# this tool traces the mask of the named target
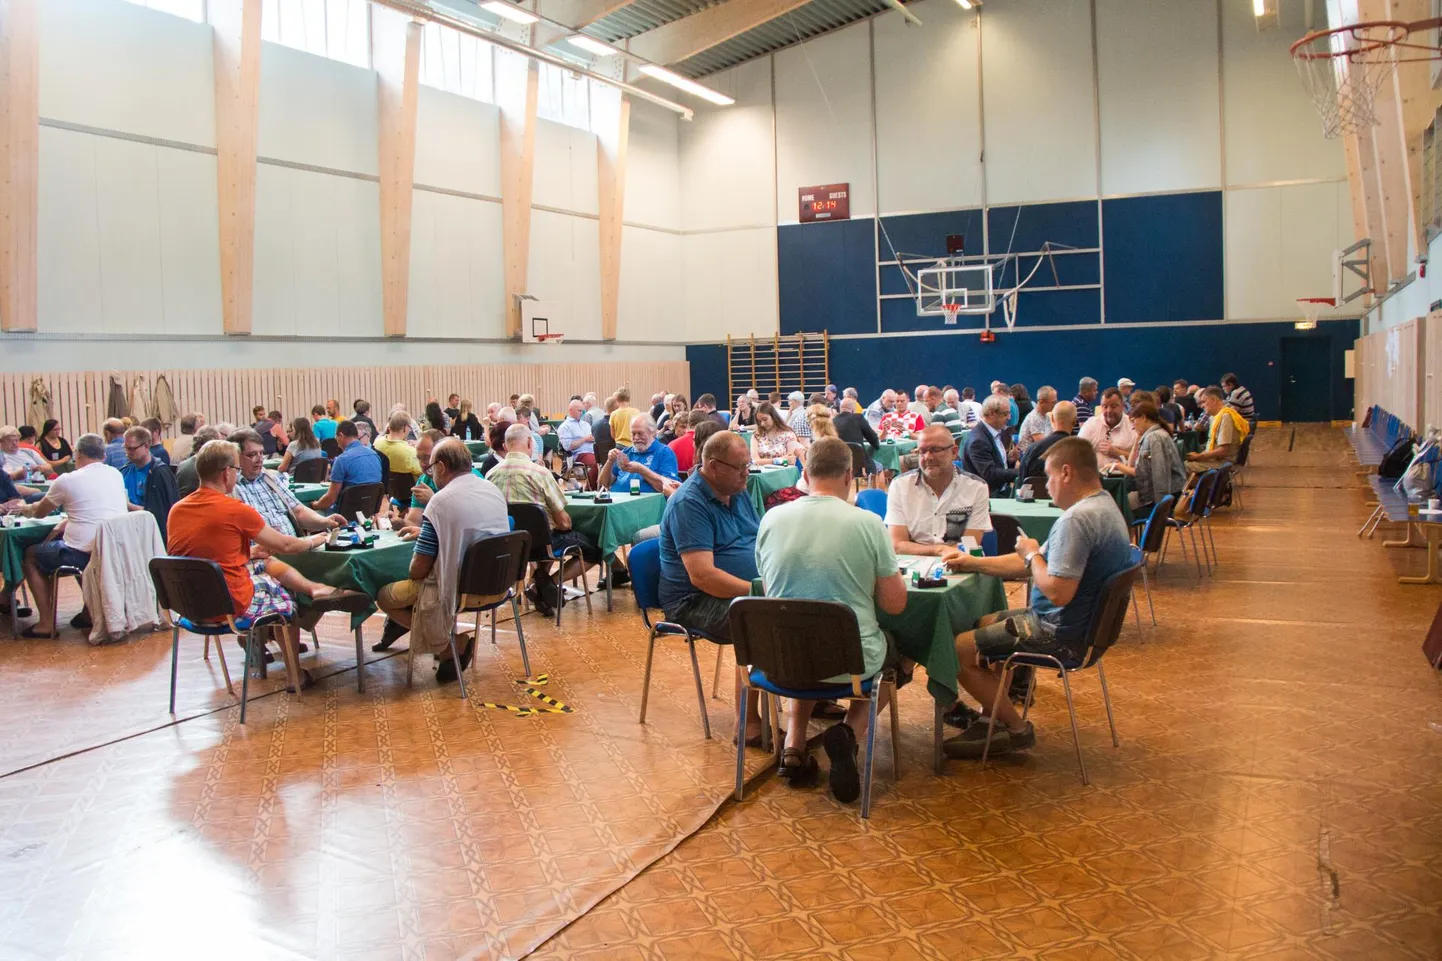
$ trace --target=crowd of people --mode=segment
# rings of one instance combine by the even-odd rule
[[[580,559],[557,571],[539,563],[525,594],[547,616],[581,566],[604,564],[610,586],[624,585],[628,572],[571,523],[564,487],[606,488],[618,495],[660,494],[667,499],[660,524],[635,538],[660,537],[660,599],[666,618],[722,643],[729,641],[728,607],[760,579],[768,596],[840,601],[856,611],[868,675],[889,667],[904,684],[913,669],[879,627],[877,611],[898,614],[907,601],[896,555],[936,556],[952,571],[974,571],[1032,581],[1028,607],[990,615],[956,639],[960,687],[986,708],[996,695],[995,664],[1018,649],[1076,658],[1103,582],[1131,563],[1130,532],[1101,478],[1113,473],[1130,477],[1132,509],[1145,512],[1166,495],[1181,495],[1190,477],[1232,459],[1256,421],[1252,395],[1229,373],[1215,387],[1176,383],[1141,392],[1128,377],[1105,389],[1084,377],[1070,402],[1046,385],[1032,398],[1025,386],[993,382],[981,401],[971,387],[918,385],[914,391],[887,389],[864,407],[855,389],[739,395],[730,411],[718,410],[715,396],[657,393],[638,407],[629,389],[573,395],[558,422],[547,423],[530,393],[488,404],[483,414],[458,394],[427,402],[419,419],[397,404],[378,426],[365,399],[345,418],[334,398],[287,422],[280,411],[255,407],[251,425],[208,424],[199,412],[181,417],[179,437],[164,442],[162,424],[111,420],[70,444],[51,420],[39,431],[0,427],[0,504],[33,518],[66,513],[49,538],[26,551],[23,572],[38,613],[24,637],[51,635],[49,575],[62,567],[85,568],[99,526],[130,511],[148,511],[173,555],[213,559],[224,572],[237,617],[302,616],[358,606],[352,593],[310,582],[277,556],[312,549],[348,520],[334,510],[348,488],[408,477],[409,500],[384,499],[380,511],[414,547],[407,579],[382,587],[375,601],[387,617],[376,651],[410,633],[413,652],[435,654],[437,681],[453,681],[473,657],[475,637],[464,637],[457,664],[449,652],[460,554],[474,537],[506,533],[511,505],[535,504],[549,520],[555,556],[579,548]],[[806,724],[814,714],[838,721],[823,735],[831,790],[842,801],[858,795],[857,747],[868,719],[863,708],[795,702],[787,729],[781,773],[798,787],[815,781],[820,769],[806,749]],[[1025,537],[1004,557],[975,557],[961,545],[992,530],[990,498],[1027,486],[1062,511],[1044,545]],[[765,467],[799,467],[794,489],[762,514],[746,493],[752,472]],[[953,757],[979,757],[989,718],[959,701],[946,718],[962,730],[944,746]],[[1003,699],[991,752],[1026,750],[1036,741],[1033,729]],[[859,447],[873,486],[887,490],[884,519],[854,506]],[[283,476],[314,462],[327,489],[309,505],[302,504]],[[888,440],[916,441],[896,472],[882,472],[874,458]],[[743,706],[746,744],[759,743],[761,723],[754,698]],[[1202,449],[1183,458],[1172,438],[1180,431],[1199,431]],[[556,457],[547,463],[544,439],[554,431]],[[467,444],[480,440],[488,447],[480,462]],[[86,630],[90,616],[82,609],[70,624]],[[10,584],[0,604],[16,605]]]

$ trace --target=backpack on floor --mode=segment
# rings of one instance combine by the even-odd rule
[[[1401,477],[1411,461],[1413,456],[1413,440],[1409,437],[1397,440],[1383,458],[1378,468],[1379,477],[1390,479],[1397,479]]]

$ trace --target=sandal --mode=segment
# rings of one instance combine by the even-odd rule
[[[778,772],[780,776],[787,779],[790,785],[795,788],[813,787],[817,782],[819,774],[819,765],[810,752],[792,748],[784,749]]]

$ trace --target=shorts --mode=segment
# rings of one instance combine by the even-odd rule
[[[290,619],[296,614],[296,603],[286,589],[273,577],[264,571],[265,560],[252,560],[248,564],[253,591],[252,598],[248,607],[240,618],[245,621],[253,621],[263,616],[278,615]]]
[[[1025,608],[999,612],[996,622],[975,630],[975,645],[981,657],[992,662],[1001,662],[1014,653],[1033,653],[1055,657],[1070,667],[1081,663],[1083,655],[1068,644],[1057,640],[1054,627],[1039,618],[1031,608]],[[1027,635],[1024,639],[1018,636],[1018,632]]]
[[[377,606],[384,612],[414,609],[424,583],[420,580],[406,579],[384,585],[376,595]],[[508,594],[502,593],[497,595],[463,595],[459,609],[470,609],[488,606],[506,600]]]
[[[50,576],[62,567],[70,567],[82,570],[88,565],[90,553],[73,548],[65,544],[61,537],[35,545],[30,550],[31,556],[35,565],[43,575]]]
[[[882,667],[882,672],[891,671],[895,679],[895,684],[898,689],[911,682],[914,668],[909,669],[904,666],[903,657],[891,632],[883,631],[886,642],[886,650]]]
[[[668,620],[717,642],[730,644],[729,613],[730,600],[718,598],[701,592],[696,592],[684,598],[663,612]]]
[[[568,531],[553,532],[551,539],[552,552],[559,557],[563,550],[580,546],[582,559],[589,563],[597,563],[601,561],[601,554],[593,539],[583,533],[572,530]]]

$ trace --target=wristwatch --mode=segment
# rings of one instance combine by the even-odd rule
[[[1031,551],[1024,556],[1024,564],[1029,572],[1031,568],[1034,560],[1039,555],[1039,551]]]

